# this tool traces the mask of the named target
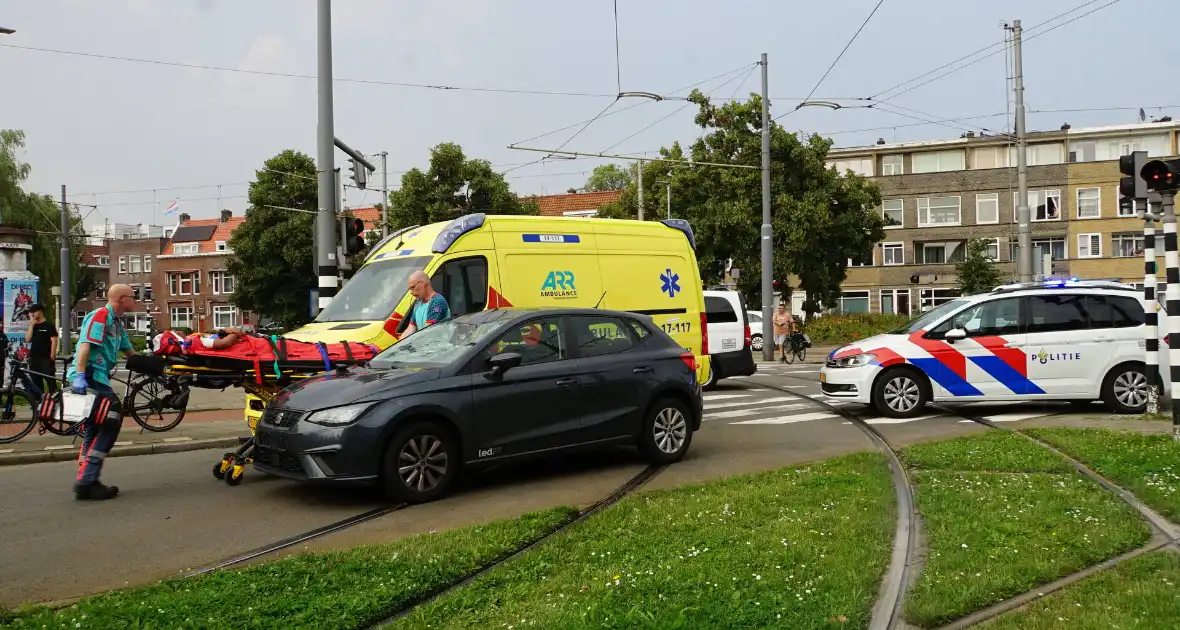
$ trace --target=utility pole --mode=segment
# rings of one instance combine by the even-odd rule
[[[70,266],[69,237],[69,217],[66,198],[66,185],[62,184],[61,189],[61,199],[60,222],[61,235],[60,258],[60,279],[61,293],[59,309],[62,316],[69,317],[71,303],[70,296]],[[59,319],[57,323],[61,330],[61,353],[68,356],[71,352],[71,334],[69,322],[63,322]]]
[[[388,207],[389,203],[387,173],[387,152],[383,151],[381,154],[382,184],[382,191],[383,193],[381,215],[381,234],[383,239],[388,236]]]
[[[772,241],[770,181],[770,123],[768,88],[768,62],[766,53],[762,53],[760,62],[762,83],[762,135],[761,139],[762,191],[761,257],[762,317],[763,358],[767,361],[773,360],[774,344],[765,341],[774,339],[772,326],[773,294]]]
[[[1174,440],[1180,441],[1180,407],[1177,403],[1175,395],[1180,378],[1180,363],[1177,359],[1180,355],[1180,256],[1178,252],[1176,216],[1174,209],[1176,189],[1156,191],[1161,193],[1162,218],[1165,250],[1166,286],[1165,290],[1167,318],[1167,332],[1169,351],[1169,368],[1167,393],[1172,399],[1171,411],[1173,435]]]
[[[318,212],[316,220],[316,262],[318,281],[318,307],[320,311],[328,306],[337,291],[338,283],[337,240],[335,231],[336,223],[336,177],[334,163],[334,116],[331,8],[331,0],[317,0],[317,50],[318,117],[317,136]]]
[[[1028,199],[1026,139],[1024,93],[1022,62],[1022,29],[1020,20],[1014,20],[1012,28],[1013,34],[1014,65],[1015,117],[1015,130],[1017,138],[1017,172],[1018,188],[1017,211],[1018,235],[1018,250],[1017,269],[1019,282],[1032,282],[1033,254],[1031,243],[1031,220]]]
[[[641,159],[637,162],[638,186],[638,220],[644,220],[644,198],[643,175],[643,160]]]

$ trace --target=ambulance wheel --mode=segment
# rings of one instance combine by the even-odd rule
[[[242,464],[235,462],[231,468],[225,473],[224,479],[226,484],[230,486],[236,486],[240,484],[244,476],[244,467]]]
[[[395,433],[388,443],[383,459],[383,470],[382,481],[386,495],[392,500],[404,503],[422,503],[435,500],[447,492],[458,472],[460,465],[459,443],[451,430],[437,421],[429,420],[411,421]]]
[[[234,461],[234,453],[225,453],[221,461],[214,465],[212,470],[213,475],[216,479],[223,480],[228,471],[232,469]]]
[[[1104,380],[1102,391],[1104,401],[1112,411],[1118,414],[1141,414],[1146,411],[1148,394],[1148,385],[1143,363],[1129,362],[1118,365],[1109,372]]]
[[[919,415],[924,409],[930,398],[929,386],[924,376],[918,371],[908,367],[895,367],[882,372],[874,382],[871,394],[871,401],[876,410],[883,415],[894,418],[905,418]]]
[[[707,375],[706,379],[702,384],[702,389],[705,391],[710,391],[715,388],[718,380],[711,361],[710,360],[707,370]]]

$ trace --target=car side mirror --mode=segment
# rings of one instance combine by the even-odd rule
[[[504,352],[493,356],[488,359],[488,363],[491,368],[490,378],[499,378],[509,369],[517,367],[521,365],[523,358],[520,354],[513,352]]]
[[[949,330],[945,334],[945,340],[949,343],[953,343],[957,341],[966,339],[967,333],[964,329],[958,328]]]

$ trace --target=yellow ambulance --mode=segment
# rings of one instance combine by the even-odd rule
[[[710,368],[702,282],[699,275],[692,227],[682,218],[656,222],[564,217],[511,216],[470,214],[451,221],[401,229],[374,246],[364,263],[313,322],[284,336],[301,341],[333,343],[346,340],[372,344],[383,349],[394,343],[410,322],[407,314],[414,301],[407,288],[408,276],[421,269],[431,277],[434,289],[446,298],[453,316],[499,307],[596,307],[645,314],[697,358],[699,382],[706,382]],[[246,416],[258,418],[263,409],[262,401],[248,396]]]

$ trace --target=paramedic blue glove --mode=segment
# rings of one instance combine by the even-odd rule
[[[88,385],[85,373],[81,373],[76,375],[72,382],[71,391],[76,394],[85,394]]]

